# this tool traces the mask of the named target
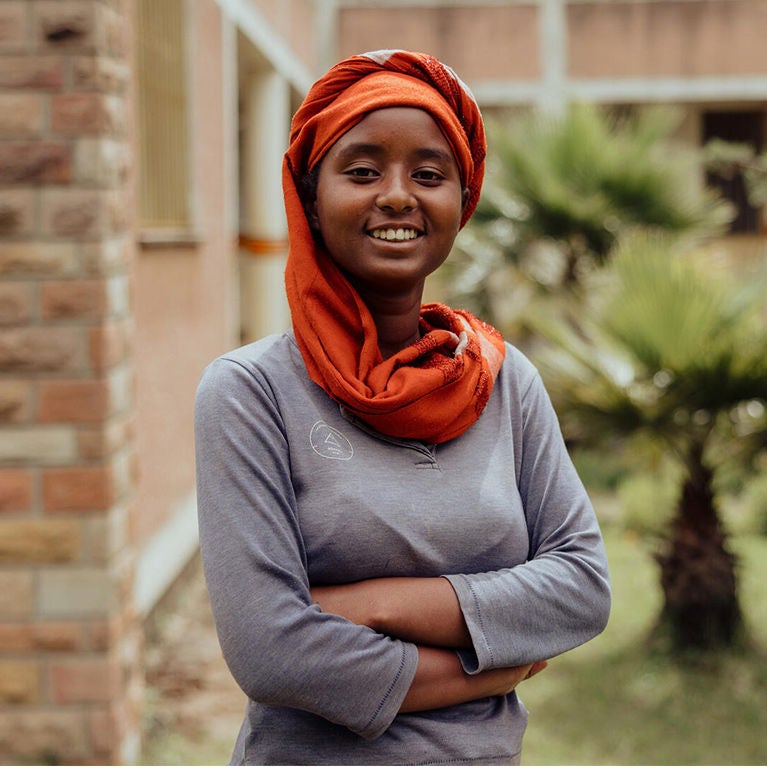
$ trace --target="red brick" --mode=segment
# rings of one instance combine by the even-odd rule
[[[29,23],[28,4],[20,0],[0,3],[0,51],[6,52],[25,48],[29,41]]]
[[[120,669],[117,660],[107,656],[103,658],[70,660],[51,664],[50,675],[53,702],[59,704],[108,702],[116,698],[120,690]]]
[[[77,559],[80,551],[80,524],[74,519],[11,519],[0,519],[0,564],[31,564],[71,562]]]
[[[0,146],[0,184],[68,183],[72,174],[71,149],[67,144],[44,142],[2,142]]]
[[[42,318],[46,320],[67,319],[98,319],[104,316],[106,305],[106,283],[102,280],[73,280],[58,282],[46,282],[42,284],[41,299]]]
[[[42,652],[46,651],[57,652],[74,652],[84,649],[82,625],[78,622],[56,622],[36,623],[0,623],[0,650],[9,653]]]
[[[40,382],[38,394],[39,403],[37,420],[42,423],[62,422],[91,423],[102,421],[108,413],[110,405],[109,387],[107,381],[101,379],[97,380],[65,380]]]
[[[0,193],[0,236],[5,235],[19,236],[31,234],[34,226],[34,214],[36,199],[33,190],[13,189],[2,189]]]
[[[120,133],[124,132],[126,119],[124,102],[121,98],[97,93],[77,93],[73,94],[53,94],[51,104],[51,125],[53,132],[70,135],[76,134],[93,135]]]
[[[39,135],[43,126],[43,95],[32,93],[1,93],[0,98],[0,136],[7,138],[30,137]]]
[[[58,56],[2,56],[0,60],[0,88],[6,88],[44,90],[59,90],[63,83],[63,59]]]
[[[33,492],[32,483],[32,472],[26,469],[6,468],[0,470],[0,512],[12,511],[16,512],[29,511],[32,505]]]
[[[96,467],[74,467],[45,469],[43,475],[43,507],[46,512],[91,511],[102,511],[108,509],[114,501],[114,486],[111,469],[104,466]]]
[[[0,368],[7,372],[56,372],[63,373],[79,371],[84,357],[86,334],[86,329],[74,328],[30,327],[7,330],[0,330]]]

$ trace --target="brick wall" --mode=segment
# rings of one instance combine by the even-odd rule
[[[141,641],[130,601],[133,562],[129,526],[134,487],[132,333],[130,279],[133,256],[130,211],[129,0],[0,0],[0,763],[118,763],[137,759]]]

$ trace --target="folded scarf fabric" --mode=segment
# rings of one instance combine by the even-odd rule
[[[358,418],[385,435],[439,444],[463,433],[477,420],[486,404],[506,351],[500,333],[468,312],[430,303],[421,307],[420,340],[384,361],[380,353],[375,323],[367,306],[321,245],[313,237],[299,192],[303,177],[317,165],[337,139],[375,109],[406,106],[424,109],[434,118],[452,148],[464,187],[470,190],[461,223],[463,227],[477,205],[483,176],[486,150],[482,118],[472,95],[452,70],[426,54],[398,51],[380,51],[344,59],[313,85],[292,121],[290,142],[282,168],[290,247],[286,271],[286,287],[295,336],[311,379]]]

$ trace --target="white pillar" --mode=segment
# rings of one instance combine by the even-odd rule
[[[287,231],[281,182],[282,157],[287,146],[290,116],[290,93],[287,81],[273,70],[253,72],[243,90],[244,148],[242,159],[243,180],[241,218],[240,281],[241,322],[244,342],[251,341],[271,333],[284,331],[291,326],[284,287],[284,271],[287,252]]]
[[[539,11],[539,44],[541,60],[542,88],[538,106],[543,111],[555,115],[564,112],[567,100],[566,86],[567,70],[567,57],[566,42],[567,38],[566,21],[566,12],[563,0],[540,0]]]

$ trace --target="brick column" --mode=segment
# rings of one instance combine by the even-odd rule
[[[129,763],[138,759],[141,644],[137,621],[130,603],[133,561],[129,530],[134,481],[133,465],[130,276],[133,252],[130,224],[131,198],[127,172],[131,163],[129,38],[130,0],[0,0],[0,763]]]

